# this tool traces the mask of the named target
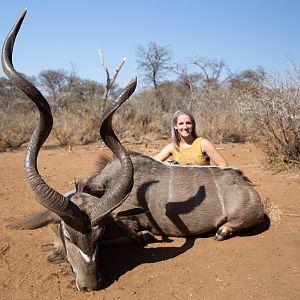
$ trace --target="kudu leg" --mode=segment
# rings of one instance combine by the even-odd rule
[[[218,241],[222,241],[227,237],[232,234],[233,230],[232,228],[226,225],[224,225],[220,227],[216,233],[214,237],[214,239]]]
[[[100,243],[101,247],[107,247],[120,245],[137,243],[139,245],[144,245],[150,243],[158,242],[158,240],[148,231],[142,231],[135,234],[139,237],[133,236],[127,236],[119,237],[107,240],[102,240]]]
[[[136,241],[138,245],[144,245],[150,243],[158,242],[158,241],[152,233],[146,230],[141,230],[141,229],[137,221],[133,219],[129,220],[125,218],[115,218],[115,220],[120,228],[134,240]]]

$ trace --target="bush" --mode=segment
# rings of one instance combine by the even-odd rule
[[[268,158],[271,163],[275,163],[280,162],[286,164],[300,164],[300,86],[299,82],[300,74],[299,69],[295,68],[284,77],[279,74],[273,74],[267,78],[264,86],[259,87],[259,92],[257,97],[243,102],[243,110],[246,115],[254,120],[253,124],[261,137],[261,141],[267,154]]]
[[[99,133],[101,114],[101,105],[96,101],[90,101],[86,102],[73,102],[66,106],[62,108],[57,109],[54,113],[54,120],[53,135],[61,146],[71,146],[77,144],[87,144],[94,143],[99,141]]]
[[[37,116],[35,112],[16,112],[13,116],[6,113],[0,112],[0,151],[10,150],[11,149],[15,149],[21,146],[25,143],[29,141],[30,137],[33,132],[36,125],[37,120]]]

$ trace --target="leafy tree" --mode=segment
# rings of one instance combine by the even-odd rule
[[[8,113],[12,113],[13,111],[30,110],[32,109],[33,105],[28,99],[28,97],[6,78],[2,77],[1,79],[0,77],[0,107],[3,112]],[[23,74],[21,75],[31,83],[35,83],[36,81],[35,77],[28,77]]]
[[[198,83],[202,78],[201,74],[194,72],[193,73],[189,72],[188,71],[188,67],[186,63],[180,63],[182,64],[177,63],[172,67],[172,71],[177,75],[178,75],[178,82],[185,86],[189,91],[192,97],[197,90],[198,84]]]
[[[64,92],[65,92],[68,81],[68,75],[67,71],[61,69],[59,70],[46,70],[42,71],[39,75],[39,80],[41,87],[45,90],[49,97],[49,99],[54,108],[56,107],[60,107],[64,105]]]
[[[100,98],[104,91],[104,85],[100,84],[95,81],[86,79],[81,79],[80,77],[76,76],[70,76],[69,79],[67,89],[71,99],[75,101],[89,101],[96,100]]]
[[[262,85],[266,78],[266,71],[261,67],[259,67],[255,70],[247,69],[235,75],[229,80],[230,84],[230,87],[233,88],[241,90],[245,90],[254,92],[257,91],[257,87],[261,85]]]

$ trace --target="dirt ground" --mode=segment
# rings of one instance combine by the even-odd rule
[[[300,299],[300,172],[282,173],[267,171],[263,168],[264,156],[254,144],[227,144],[217,146],[229,163],[243,170],[255,185],[263,201],[268,203],[270,217],[259,227],[239,233],[224,242],[217,242],[209,235],[195,239],[172,238],[172,242],[153,244],[143,248],[132,245],[109,247],[102,250],[101,261],[104,277],[104,288],[99,291],[85,293],[77,291],[70,267],[67,263],[59,264],[51,264],[47,262],[45,248],[52,242],[54,237],[51,226],[31,231],[18,231],[6,229],[5,225],[16,219],[41,208],[34,200],[27,189],[23,174],[23,159],[24,151],[0,154],[1,211],[0,228],[0,299],[166,299]],[[46,182],[59,191],[64,192],[70,190],[72,179],[86,176],[94,170],[99,153],[106,150],[103,144],[83,147],[74,147],[72,151],[65,149],[43,149],[40,156],[39,169]],[[151,146],[124,144],[129,149],[151,155],[157,152],[167,141]]]

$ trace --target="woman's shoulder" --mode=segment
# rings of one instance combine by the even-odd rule
[[[169,150],[171,152],[175,149],[174,145],[172,142],[168,144],[163,148]]]
[[[154,159],[161,161],[163,161],[169,157],[169,156],[173,154],[173,151],[174,147],[173,143],[170,143],[165,146],[164,147],[158,154],[154,156]]]
[[[203,152],[204,152],[209,149],[214,148],[216,147],[213,144],[209,139],[205,138],[201,138],[200,145]]]
[[[209,139],[202,137],[197,138],[199,139],[201,143],[206,144],[212,144],[212,143]]]
[[[193,144],[198,146],[199,145],[202,149],[202,145],[207,143],[208,140],[204,138],[200,137],[197,137],[193,143]]]
[[[201,137],[196,137],[193,143],[200,143],[202,139]]]

